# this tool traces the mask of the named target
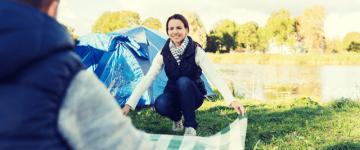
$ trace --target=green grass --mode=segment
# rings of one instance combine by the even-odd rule
[[[329,103],[320,103],[309,98],[301,98],[290,101],[275,101],[259,102],[248,100],[242,100],[242,103],[246,106],[248,119],[248,123],[246,143],[246,149],[360,149],[360,103],[344,99]],[[237,115],[232,109],[225,107],[223,101],[205,101],[202,107],[196,112],[199,125],[198,132],[199,136],[209,136],[214,134],[219,131],[237,118]],[[171,121],[160,116],[150,108],[146,108],[139,111],[135,111],[130,114],[134,124],[137,128],[145,131],[149,133],[174,134],[183,134],[180,132],[173,132],[171,129]]]

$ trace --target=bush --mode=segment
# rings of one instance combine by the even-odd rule
[[[308,107],[317,106],[315,107],[319,106],[319,103],[313,100],[309,97],[301,97],[303,98],[295,99],[295,101],[290,105],[293,107]]]
[[[359,102],[357,102],[348,98],[341,98],[334,101],[335,102],[330,103],[330,107],[334,109],[341,110],[345,110],[353,108],[360,108],[360,106]]]

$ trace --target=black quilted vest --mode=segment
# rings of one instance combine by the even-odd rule
[[[165,88],[164,93],[169,92],[176,92],[176,82],[179,77],[185,76],[191,79],[197,86],[203,95],[206,95],[206,90],[203,82],[200,77],[202,74],[202,69],[197,65],[195,61],[196,51],[198,44],[191,39],[191,37],[187,37],[189,38],[189,42],[184,52],[180,57],[181,61],[179,66],[176,60],[172,54],[169,47],[170,39],[167,40],[161,52],[162,56],[163,56],[164,68],[166,74],[168,78],[168,81]]]

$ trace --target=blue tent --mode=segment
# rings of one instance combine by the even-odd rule
[[[166,41],[167,36],[163,34],[153,30],[141,26],[130,29],[122,30],[107,34],[93,33],[80,37],[75,50],[80,56],[84,65],[90,70],[93,71],[106,86],[122,107],[125,104],[132,91],[140,80],[147,72],[156,54],[162,48]],[[167,81],[167,78],[163,69],[155,80],[150,88],[144,93],[137,106],[145,106],[153,104],[156,97],[162,93]],[[206,87],[209,95],[214,95],[205,77],[203,75],[202,78],[205,82]]]

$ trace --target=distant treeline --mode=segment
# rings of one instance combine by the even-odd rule
[[[333,53],[356,52],[360,52],[360,33],[356,32],[349,32],[343,39],[335,38],[329,38],[325,37],[324,30],[325,8],[321,6],[314,6],[304,10],[300,16],[293,17],[287,9],[281,9],[271,14],[265,26],[261,27],[255,22],[252,21],[241,24],[228,19],[218,21],[214,27],[207,33],[202,22],[196,13],[188,12],[181,13],[188,19],[190,26],[190,35],[204,47],[207,52],[213,52],[226,53],[232,51],[236,52],[255,53],[307,53],[316,54]],[[109,33],[121,29],[141,25],[163,32],[165,32],[165,27],[157,18],[151,17],[141,21],[139,13],[129,11],[117,11],[113,12],[105,12],[97,19],[92,28],[92,32]],[[69,27],[69,30],[73,33],[73,29]],[[75,38],[78,36],[72,34]]]

